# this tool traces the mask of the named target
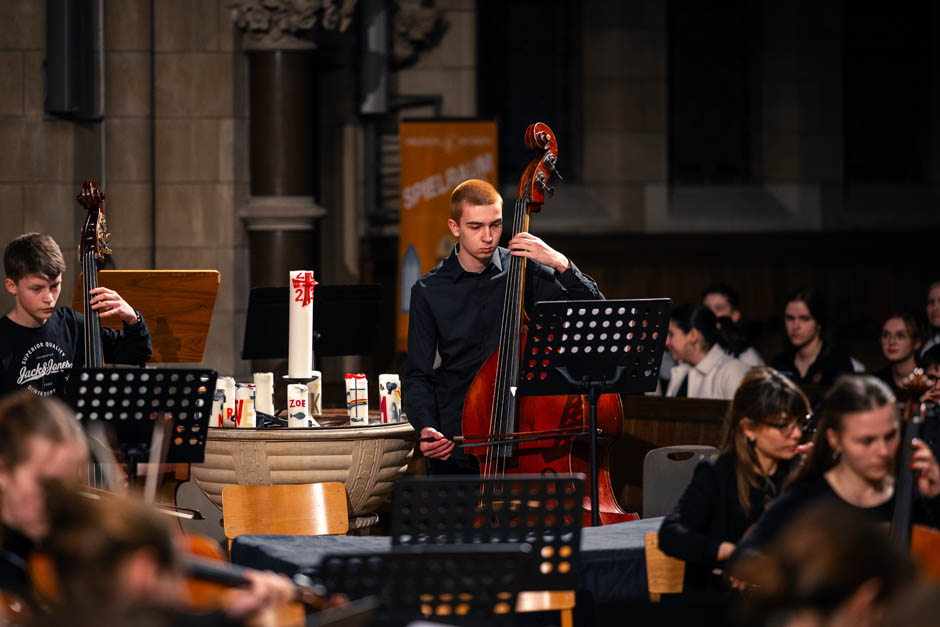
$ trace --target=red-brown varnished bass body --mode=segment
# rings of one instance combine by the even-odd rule
[[[585,436],[517,443],[514,455],[507,460],[495,459],[487,460],[486,447],[469,447],[465,450],[479,460],[482,475],[489,476],[508,474],[558,474],[581,473],[590,478],[590,459],[589,444]],[[639,519],[638,514],[625,512],[619,505],[610,482],[608,449],[611,442],[620,437],[622,432],[623,412],[619,394],[606,394],[601,396],[598,407],[598,427],[601,433],[598,443],[598,467],[599,511],[602,525]],[[585,429],[588,421],[588,401],[584,395],[564,395],[560,396],[520,396],[517,430],[522,437],[527,433],[575,427]],[[484,434],[490,432],[490,414],[494,396],[498,355],[498,351],[492,354],[483,365],[471,385],[463,408],[463,426],[465,434]],[[586,489],[582,511],[582,526],[591,526],[590,489]]]
[[[519,377],[525,322],[523,308],[525,257],[513,256],[508,274],[498,349],[485,361],[470,387],[463,407],[462,430],[467,453],[476,457],[483,476],[499,476],[515,474],[558,474],[581,473],[591,481],[588,399],[584,395],[534,396],[515,397],[513,390]],[[512,236],[528,230],[529,214],[541,210],[545,193],[551,191],[547,184],[555,169],[557,145],[552,131],[545,124],[537,123],[529,126],[525,135],[525,148],[542,153],[531,161],[522,177],[512,222]],[[607,394],[600,397],[598,408],[598,506],[601,525],[637,519],[637,515],[623,511],[616,499],[609,480],[608,443],[621,435],[623,412],[619,395]],[[591,497],[586,496],[583,505],[583,525],[591,525]],[[585,494],[593,493],[589,482]]]

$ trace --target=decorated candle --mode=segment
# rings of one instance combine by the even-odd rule
[[[221,385],[223,383],[219,377],[216,382],[216,386],[213,397],[212,414],[210,426],[215,427],[221,427],[223,422],[224,412],[225,390]]]
[[[252,428],[256,427],[256,414],[254,406],[254,386],[251,384],[242,384],[236,384],[235,395],[235,426],[241,428]]]
[[[317,285],[312,271],[291,271],[290,276],[288,377],[296,379],[300,378],[305,379],[311,376],[312,368],[313,308],[314,286]]]
[[[307,384],[288,384],[287,388],[288,412],[288,428],[301,428],[316,427],[320,426],[310,413]]]
[[[346,405],[348,412],[350,424],[359,426],[368,424],[368,393],[366,376],[364,373],[352,374],[348,373],[345,375],[346,395]]]
[[[311,376],[315,379],[307,383],[309,402],[309,407],[311,415],[322,415],[322,373],[313,369]]]
[[[255,411],[270,415],[274,415],[273,400],[273,373],[267,372],[265,373],[254,373],[253,377],[255,388]]]
[[[224,391],[223,414],[219,426],[226,427],[231,427],[235,426],[235,394],[236,384],[233,377],[220,377],[222,387]]]
[[[396,374],[381,374],[379,377],[379,390],[381,422],[384,424],[393,423],[401,422],[401,385],[399,376]]]

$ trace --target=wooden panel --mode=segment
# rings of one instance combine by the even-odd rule
[[[164,363],[201,362],[203,355],[220,280],[219,272],[215,270],[112,270],[98,272],[98,284],[116,291],[133,307],[140,311],[151,333],[153,345],[153,357],[150,362]],[[83,276],[77,276],[72,308],[84,314],[84,305],[81,288]],[[116,329],[121,329],[121,321],[113,317],[102,319],[102,325]]]
[[[683,591],[685,568],[685,562],[681,560],[668,556],[659,548],[657,532],[650,532],[645,534],[645,551],[648,586],[651,600],[658,601],[661,594],[677,594]]]
[[[348,515],[345,489],[342,483],[336,482],[311,484],[266,486],[226,486],[223,491],[223,517],[226,536],[231,539],[239,535],[265,533],[299,535],[345,534],[348,529]]]

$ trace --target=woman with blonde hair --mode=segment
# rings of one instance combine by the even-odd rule
[[[686,561],[686,590],[703,590],[717,587],[719,580],[711,572],[732,554],[739,539],[762,512],[769,501],[777,495],[796,458],[808,449],[809,445],[801,445],[802,428],[811,410],[804,394],[787,378],[767,366],[750,370],[735,393],[725,423],[725,431],[720,458],[699,464],[689,485],[673,511],[664,520],[659,533],[660,548],[666,553]]]

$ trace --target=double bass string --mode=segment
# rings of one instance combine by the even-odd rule
[[[99,321],[95,311],[91,309],[89,290],[96,287],[96,267],[94,250],[87,250],[83,255],[83,269],[84,313],[86,321],[84,338],[85,354],[85,367],[101,367],[103,361],[100,352],[100,341],[97,336],[100,331]]]
[[[520,357],[520,323],[524,265],[525,259],[510,255],[510,266],[506,290],[504,294],[504,314],[501,320],[500,341],[501,351],[499,357],[498,375],[494,392],[491,433],[507,433],[514,432],[513,417],[514,398],[507,394],[507,387],[514,383],[517,369],[513,367]],[[505,445],[487,447],[486,460],[487,466],[491,467],[496,475],[504,475],[509,456],[505,450]],[[516,199],[511,236],[514,236],[525,229],[528,192]]]

